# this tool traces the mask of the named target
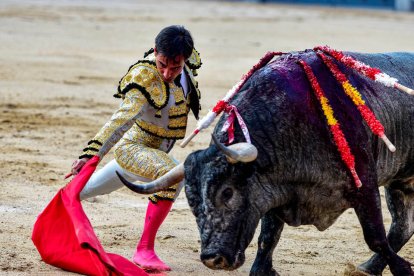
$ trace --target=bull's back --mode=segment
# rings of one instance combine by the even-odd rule
[[[279,159],[292,159],[292,163],[284,162],[287,167],[303,162],[317,163],[314,154],[320,154],[324,160],[338,164],[342,162],[336,147],[332,141],[330,131],[320,105],[302,68],[298,63],[299,59],[307,62],[311,67],[334,112],[335,117],[339,122],[351,149],[359,162],[368,162],[365,152],[368,151],[377,164],[379,181],[389,180],[391,176],[403,172],[405,164],[414,162],[414,138],[412,130],[414,126],[414,97],[405,93],[373,81],[350,68],[338,63],[339,68],[361,95],[367,106],[370,107],[384,127],[386,134],[397,147],[397,152],[390,153],[385,146],[370,130],[352,101],[345,93],[341,85],[318,56],[312,51],[305,51],[282,56],[269,64],[254,74],[232,101],[239,109],[249,128],[253,141],[260,142],[268,164]],[[365,54],[347,53],[355,58],[398,79],[400,83],[409,87],[414,87],[414,53]],[[240,141],[245,139],[239,130],[236,135]],[[275,154],[268,154],[271,149]]]

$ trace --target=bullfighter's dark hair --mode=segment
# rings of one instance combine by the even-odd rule
[[[164,28],[160,32],[155,39],[155,47],[157,52],[165,56],[170,59],[174,59],[178,56],[182,55],[186,60],[191,56],[194,46],[193,38],[188,30],[183,26],[177,25],[173,25]]]

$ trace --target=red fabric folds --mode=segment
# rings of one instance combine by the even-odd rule
[[[147,273],[125,258],[118,255],[105,252],[94,232],[93,228],[82,207],[79,197],[81,191],[98,165],[99,157],[96,156],[87,162],[78,175],[76,175],[70,183],[59,191],[44,210],[38,217],[35,223],[32,235],[32,240],[45,263],[70,271],[90,275],[148,275]]]

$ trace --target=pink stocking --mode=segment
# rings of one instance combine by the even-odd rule
[[[158,258],[154,250],[154,243],[158,229],[166,217],[170,210],[172,206],[173,202],[168,200],[157,200],[159,201],[155,204],[150,201],[147,208],[144,229],[142,234],[141,239],[138,244],[135,252],[133,257],[133,261],[141,267],[145,269],[151,270],[168,271],[172,269]]]

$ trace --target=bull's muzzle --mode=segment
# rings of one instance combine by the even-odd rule
[[[231,256],[226,256],[226,254],[219,252],[207,252],[200,254],[200,258],[204,265],[211,269],[218,270],[234,270],[238,268],[244,263],[245,259],[244,254],[239,251],[234,258],[229,257]]]
[[[202,256],[201,259],[204,265],[211,269],[229,269],[229,264],[226,258],[220,255],[211,255],[209,256]]]

